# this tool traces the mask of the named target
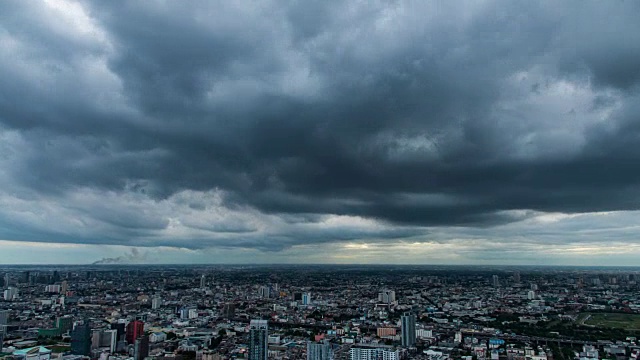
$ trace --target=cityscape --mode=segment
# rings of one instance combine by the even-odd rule
[[[0,360],[640,360],[640,0],[124,0],[0,0]]]
[[[0,304],[0,321],[3,346],[0,359],[30,360],[131,359],[175,360],[264,359],[352,360],[443,359],[507,360],[636,359],[640,354],[640,268],[534,267],[295,265],[252,266],[242,265],[212,266],[169,265],[146,266],[95,265],[91,266],[7,267],[2,269],[3,300]]]

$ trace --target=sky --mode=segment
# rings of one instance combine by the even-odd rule
[[[640,246],[640,5],[637,1],[334,1],[330,0],[240,1],[134,1],[129,2],[48,0],[34,1],[8,0],[0,4],[0,264],[183,263],[341,263],[561,265],[637,265]]]

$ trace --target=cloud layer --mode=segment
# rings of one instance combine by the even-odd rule
[[[597,240],[578,232],[606,228],[597,241],[636,241],[631,228],[640,206],[640,56],[640,6],[633,2],[551,2],[521,3],[494,1],[421,4],[405,1],[358,2],[304,1],[245,3],[201,1],[187,7],[180,2],[150,1],[117,5],[101,1],[50,1],[38,2],[11,1],[0,4],[0,194],[0,240],[187,248],[240,248],[277,251],[301,245],[366,241],[391,245],[399,241],[440,242],[480,238],[516,247],[522,240],[545,245]],[[592,220],[582,223],[570,216],[585,216]],[[539,223],[551,218],[557,227]]]

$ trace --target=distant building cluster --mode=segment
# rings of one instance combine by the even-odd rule
[[[640,347],[634,331],[624,327],[611,331],[610,325],[640,323],[640,285],[636,271],[567,269],[540,270],[508,269],[401,267],[394,268],[362,267],[255,267],[237,266],[217,267],[161,266],[139,267],[100,266],[92,267],[5,269],[1,274],[3,298],[0,302],[0,360],[220,360],[227,359],[388,360],[413,359],[436,360],[454,359],[477,360],[579,360],[614,359],[640,360]]]

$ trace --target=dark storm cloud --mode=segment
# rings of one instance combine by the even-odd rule
[[[638,209],[640,174],[635,168],[640,158],[640,92],[640,7],[634,2],[449,3],[417,6],[400,1],[358,4],[325,1],[260,3],[199,2],[187,7],[177,2],[138,2],[115,6],[107,2],[82,2],[51,13],[43,4],[16,2],[1,4],[0,41],[4,50],[0,58],[0,124],[18,135],[21,148],[12,150],[5,166],[7,188],[21,187],[19,196],[42,196],[73,211],[81,211],[102,224],[109,235],[51,231],[57,241],[127,242],[126,238],[144,238],[144,245],[177,245],[171,239],[153,232],[171,228],[171,207],[150,215],[142,208],[94,206],[92,202],[78,204],[78,190],[148,197],[150,207],[169,201],[185,191],[222,191],[219,205],[236,212],[251,209],[280,217],[280,221],[306,217],[314,225],[330,214],[378,219],[392,228],[371,230],[301,228],[265,233],[242,218],[224,219],[214,224],[190,223],[191,229],[241,235],[230,240],[218,239],[217,245],[279,249],[297,243],[377,237],[396,238],[426,234],[425,226],[470,226],[483,228],[526,219],[528,213],[508,212],[521,209],[571,213]],[[207,203],[191,199],[179,209],[207,212]],[[33,238],[26,225],[21,237],[5,218],[6,237]],[[202,247],[196,235],[190,247]]]

